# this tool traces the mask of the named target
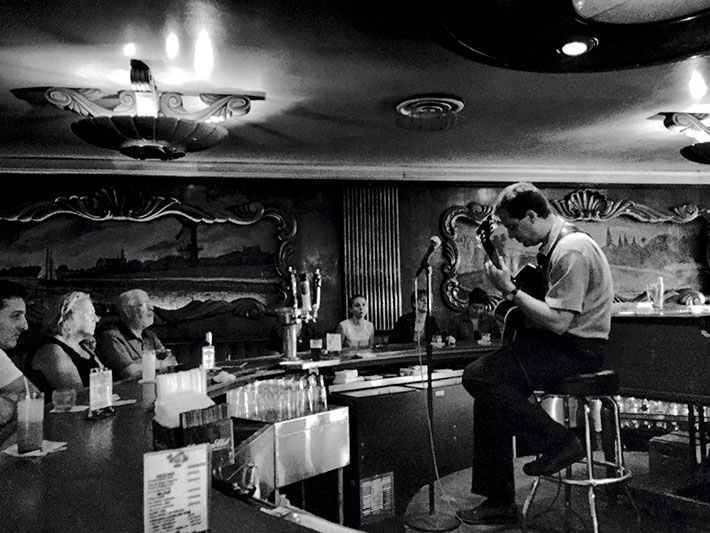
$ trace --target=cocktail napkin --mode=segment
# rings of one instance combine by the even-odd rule
[[[66,450],[67,442],[56,442],[45,440],[43,442],[42,450],[38,450],[21,454],[18,451],[17,444],[13,444],[2,452],[12,456],[23,458],[41,457],[51,453]]]
[[[137,399],[124,399],[122,400],[116,400],[112,401],[112,406],[116,406],[129,405],[135,403],[136,403]]]
[[[90,407],[87,405],[74,405],[76,406],[72,406],[69,410],[65,411],[61,411],[56,409],[56,408],[48,412],[52,413],[62,413],[75,412],[79,412],[87,410]]]

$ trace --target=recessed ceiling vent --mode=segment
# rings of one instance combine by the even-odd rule
[[[405,99],[396,106],[396,111],[400,116],[395,123],[401,128],[416,131],[426,131],[431,132],[452,130],[457,124],[458,114],[464,107],[464,101],[456,96],[446,95],[420,95]]]

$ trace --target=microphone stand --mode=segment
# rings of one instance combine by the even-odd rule
[[[408,527],[420,531],[450,531],[459,527],[460,523],[457,517],[445,513],[437,512],[435,508],[435,485],[436,469],[434,463],[435,459],[434,450],[431,450],[432,463],[429,486],[429,512],[412,514],[405,517],[405,523]],[[428,262],[426,267],[427,295],[427,313],[425,319],[424,338],[425,342],[427,373],[427,408],[431,447],[435,444],[434,434],[433,392],[432,381],[433,353],[431,323],[432,309],[431,301],[432,289],[432,269]]]

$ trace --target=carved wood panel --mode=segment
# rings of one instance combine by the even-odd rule
[[[706,292],[708,288],[707,268],[710,263],[708,255],[710,236],[707,223],[710,217],[710,209],[689,203],[671,207],[665,212],[627,199],[617,200],[609,198],[601,192],[590,189],[582,189],[571,192],[560,199],[550,199],[552,211],[568,221],[579,223],[598,223],[607,229],[606,243],[597,241],[602,246],[640,246],[647,243],[628,242],[624,240],[614,241],[607,226],[615,219],[622,218],[649,224],[685,225],[694,221],[700,221],[702,226],[698,249],[691,251],[698,259],[702,273],[696,289]],[[484,272],[480,271],[469,271],[470,263],[463,269],[461,263],[476,254],[485,255],[475,235],[475,227],[493,211],[493,206],[471,203],[467,205],[457,205],[447,208],[440,217],[440,232],[442,237],[443,273],[441,296],[447,307],[459,311],[467,307],[467,294],[474,284],[484,283]]]

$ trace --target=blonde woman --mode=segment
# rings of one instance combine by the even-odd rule
[[[45,339],[28,362],[28,371],[39,388],[48,393],[55,389],[70,388],[82,388],[88,386],[91,369],[103,367],[91,349],[94,343],[93,333],[99,320],[89,294],[82,292],[72,292],[64,295],[57,300],[47,316]]]
[[[370,321],[365,318],[368,312],[368,303],[366,298],[362,295],[353,295],[349,301],[349,309],[351,316],[347,319],[340,322],[337,327],[336,332],[341,335],[343,347],[370,347],[374,346],[374,337],[375,333],[374,326]]]

